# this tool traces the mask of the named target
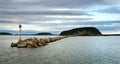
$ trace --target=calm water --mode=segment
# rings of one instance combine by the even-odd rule
[[[16,42],[18,38],[18,36],[0,36],[0,64],[120,64],[120,36],[110,36],[92,37],[72,37],[63,39],[56,42],[51,43],[48,45],[43,47],[37,48],[11,48],[10,46],[11,42]],[[23,39],[29,37],[34,37],[32,36],[23,36]],[[47,37],[49,36],[35,36],[41,38]]]

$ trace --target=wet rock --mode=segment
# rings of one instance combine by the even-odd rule
[[[11,47],[17,47],[17,43],[13,43],[12,42]]]

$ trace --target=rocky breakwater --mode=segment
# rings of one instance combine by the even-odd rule
[[[44,46],[51,42],[53,42],[67,37],[60,36],[60,37],[46,38],[34,38],[36,37],[32,38],[29,38],[24,40],[20,40],[16,43],[12,43],[11,46],[12,47],[25,48],[35,48]]]

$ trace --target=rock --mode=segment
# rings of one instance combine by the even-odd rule
[[[27,46],[25,42],[21,43],[17,43],[17,47],[20,48],[28,47]]]
[[[20,40],[16,43],[12,43],[11,46],[12,47],[25,48],[34,48],[41,47],[47,45],[47,43],[53,42],[61,39],[65,37],[55,37],[53,38],[44,38],[40,39],[34,38],[29,38],[24,40]]]
[[[39,46],[37,47],[40,47],[45,46],[43,44],[39,42],[37,45]]]
[[[64,31],[60,33],[60,36],[102,36],[101,32],[96,28],[94,27],[85,27],[81,28],[77,28],[69,30]]]
[[[46,39],[46,43],[52,42],[50,40],[50,38],[46,38],[45,41]]]
[[[27,41],[23,42],[26,43],[28,45],[32,45],[33,43],[33,41]]]
[[[50,38],[51,43],[52,42],[56,41],[56,39],[54,38]]]
[[[29,45],[28,43],[27,48],[32,48],[30,44]]]
[[[32,48],[37,48],[38,46],[38,45],[34,43],[32,44],[31,45]]]
[[[44,39],[40,39],[39,42],[40,43],[44,46],[47,45],[47,41]]]
[[[17,43],[13,43],[12,42],[11,47],[17,47]]]

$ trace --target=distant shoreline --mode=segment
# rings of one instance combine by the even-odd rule
[[[41,35],[29,34],[22,34],[22,36],[59,36],[59,34],[51,35]],[[120,34],[103,34],[103,36],[120,36]],[[18,36],[20,35],[10,34],[13,35]],[[1,35],[8,35],[6,34],[0,34]]]
[[[103,36],[120,36],[120,34],[103,34]]]
[[[42,32],[42,33],[30,34],[20,34],[23,35],[44,35],[42,36],[47,35],[60,35],[58,34],[53,34],[45,32]],[[18,34],[14,34],[7,32],[0,32],[0,35],[20,35]]]
[[[29,36],[33,35],[31,36],[59,36],[59,34],[49,34],[51,35],[47,34],[49,35],[39,34],[21,34],[22,36],[26,35]],[[0,32],[0,35],[14,35],[19,36],[19,34],[14,34],[7,32]],[[102,36],[120,36],[120,34],[102,34]]]

